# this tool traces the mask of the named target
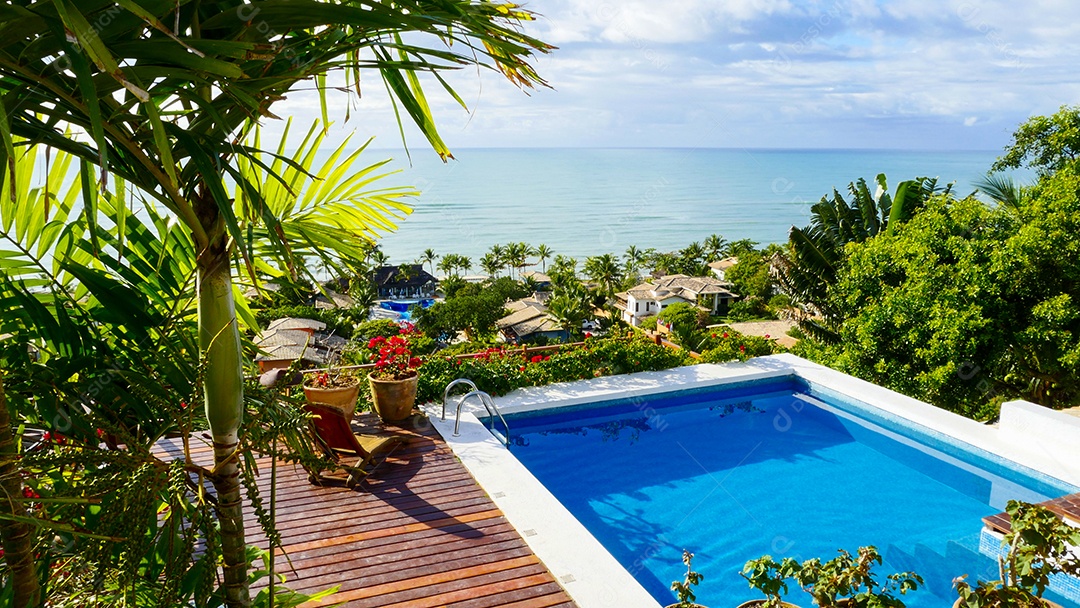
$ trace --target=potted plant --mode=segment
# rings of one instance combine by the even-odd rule
[[[978,581],[974,587],[966,582],[966,573],[953,581],[960,597],[954,604],[954,608],[987,608],[1011,606],[1035,607],[1046,606],[1061,608],[1058,604],[1042,598],[1053,574],[1080,576],[1080,560],[1075,552],[1080,543],[1080,530],[1067,524],[1046,508],[1018,501],[1009,501],[1006,510],[1010,517],[1011,531],[1003,537],[1003,546],[1008,548],[998,559],[1000,579],[991,581]]]
[[[354,413],[359,393],[359,379],[353,375],[346,372],[336,371],[329,367],[325,370],[306,374],[303,387],[305,396],[308,402],[325,404],[341,410],[345,415],[347,419],[351,419]]]
[[[410,416],[415,402],[418,380],[417,370],[421,360],[412,356],[407,329],[403,329],[401,334],[387,338],[380,336],[371,339],[367,345],[372,352],[370,357],[374,364],[374,368],[368,377],[372,392],[373,408],[382,420],[389,422],[403,421]]]
[[[799,563],[791,558],[784,558],[779,564],[769,554],[747,562],[740,574],[748,581],[751,588],[756,589],[765,596],[765,600],[753,600],[740,604],[739,608],[763,607],[768,608],[798,608],[792,604],[782,601],[782,596],[788,592],[787,579],[793,578],[800,569]]]
[[[670,588],[675,592],[679,601],[675,604],[671,604],[666,608],[706,608],[699,604],[695,603],[696,597],[692,589],[693,585],[698,585],[704,579],[703,575],[692,570],[692,560],[695,555],[684,549],[682,556],[682,561],[686,566],[687,570],[683,581],[673,581]]]
[[[873,577],[873,566],[882,564],[882,559],[874,545],[858,548],[857,557],[841,549],[838,556],[824,563],[817,558],[804,562],[794,577],[803,589],[812,596],[815,604],[823,608],[832,607],[874,607],[902,608],[906,605],[894,594],[905,595],[908,591],[917,589],[924,579],[912,572],[895,573],[887,576],[883,585]]]

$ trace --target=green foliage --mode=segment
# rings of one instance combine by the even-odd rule
[[[720,363],[732,361],[744,361],[750,358],[775,354],[783,351],[772,340],[757,336],[747,336],[728,328],[717,328],[710,333],[702,336],[698,343],[698,348],[702,356],[698,361],[704,363]]]
[[[857,557],[840,548],[838,556],[824,563],[818,558],[804,561],[795,575],[795,579],[814,599],[814,603],[821,608],[839,607],[838,599],[848,600],[844,605],[862,608],[902,608],[906,605],[894,594],[906,595],[908,591],[916,590],[923,582],[922,577],[912,572],[893,573],[887,576],[883,584],[874,578],[873,567],[882,564],[882,558],[874,546],[859,547]]]
[[[862,242],[880,233],[889,232],[912,217],[932,196],[941,191],[935,179],[923,178],[902,182],[893,195],[889,196],[885,174],[879,174],[876,180],[879,192],[872,194],[864,178],[850,184],[851,202],[846,201],[836,189],[831,199],[826,196],[811,208],[811,224],[804,228],[791,228],[787,253],[774,257],[778,281],[784,293],[788,294],[794,302],[810,314],[799,322],[806,332],[819,339],[834,343],[839,339],[838,328],[844,317],[834,306],[830,296],[845,261],[845,248],[848,244]],[[951,185],[944,188],[944,195],[951,191]]]
[[[1027,167],[1033,169],[1041,176],[1049,175],[1075,164],[1080,155],[1080,106],[1061,106],[1058,112],[1050,116],[1035,116],[1022,123],[1013,134],[1013,141],[1005,147],[1005,154],[997,159],[990,170],[997,171]]]
[[[771,272],[773,256],[783,250],[779,245],[770,245],[764,249],[744,251],[738,258],[738,262],[725,272],[725,279],[733,283],[735,293],[744,298],[755,297],[766,301],[776,293],[777,283]]]
[[[745,321],[757,319],[769,319],[773,317],[767,304],[761,297],[755,296],[750,296],[735,303],[729,308],[728,316],[731,320],[738,321]]]
[[[687,570],[683,581],[673,581],[671,584],[671,590],[676,592],[679,608],[696,608],[695,600],[696,596],[692,589],[696,585],[700,584],[705,576],[692,570],[692,564],[693,554],[684,549],[682,556],[682,561],[686,566]]]
[[[1022,214],[1004,206],[992,209],[973,199],[936,198],[898,232],[848,247],[848,258],[829,303],[847,320],[840,327],[841,343],[818,354],[820,359],[841,370],[975,418],[992,418],[1000,401],[1019,397],[1056,408],[1074,405],[1080,400],[1080,233],[1080,177],[1068,169],[1040,180]]]
[[[707,313],[688,303],[680,302],[668,306],[660,311],[657,316],[659,321],[670,324],[670,328],[676,342],[685,349],[696,350],[698,343],[699,330],[703,328],[708,319]]]
[[[965,574],[956,585],[961,608],[980,608],[988,606],[1043,606],[1040,600],[1054,574],[1080,576],[1080,560],[1069,547],[1080,546],[1080,530],[1063,522],[1056,514],[1041,506],[1010,500],[1005,508],[1010,517],[1011,531],[1005,535],[1002,545],[1006,550],[1004,555],[997,557],[1002,578],[994,581],[978,581],[974,587],[964,580]]]
[[[800,567],[798,562],[791,558],[785,558],[780,562],[776,562],[770,555],[765,555],[759,558],[747,561],[740,573],[748,582],[750,587],[758,591],[766,597],[763,605],[767,608],[780,608],[782,604],[782,598],[789,590],[787,580],[792,579],[797,573]]]
[[[656,315],[655,315],[644,318],[639,324],[639,328],[643,330],[656,331],[658,319]]]
[[[519,350],[508,350],[496,347],[487,349],[475,358],[458,358],[437,356],[426,361],[420,369],[417,400],[421,403],[441,399],[443,390],[450,381],[462,377],[468,378],[477,384],[478,388],[494,395],[500,395],[519,388],[641,371],[655,371],[690,364],[686,352],[660,346],[642,337],[590,339],[584,348],[567,347],[557,350],[523,356]]]

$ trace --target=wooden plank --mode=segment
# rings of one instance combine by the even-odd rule
[[[355,608],[391,606],[419,608],[441,606],[461,608],[531,608],[574,607],[573,602],[429,424],[406,429],[381,424],[369,415],[361,415],[353,428],[367,432],[391,431],[407,436],[406,441],[392,452],[378,456],[373,472],[355,488],[310,485],[306,471],[296,465],[282,462],[277,469],[276,522],[289,560],[279,557],[276,570],[287,577],[286,586],[301,592],[313,592],[340,585],[340,591],[327,600]],[[213,463],[213,450],[201,433],[190,439],[191,460],[205,467]],[[154,451],[164,460],[183,458],[183,441],[178,438],[161,439]],[[269,501],[271,459],[258,455],[258,485],[265,503]],[[265,548],[268,543],[249,506],[244,528],[249,542]]]

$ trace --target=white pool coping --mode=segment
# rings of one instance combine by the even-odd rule
[[[1080,423],[1074,418],[1027,402],[1009,402],[1002,406],[1001,422],[996,426],[983,424],[789,354],[756,358],[743,363],[701,364],[657,372],[646,372],[521,389],[494,400],[503,415],[751,380],[794,375],[1065,482],[1080,487]],[[441,403],[423,406],[436,430],[580,608],[642,607],[656,608],[660,606],[633,577],[551,493],[481,423],[476,414],[487,415],[479,403],[469,402],[462,411],[459,436],[453,436],[454,411],[447,411],[447,421],[440,421]]]

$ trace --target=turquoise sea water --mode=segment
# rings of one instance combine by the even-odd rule
[[[891,192],[898,182],[918,176],[939,177],[941,183],[955,181],[957,193],[970,194],[972,182],[987,172],[998,151],[762,150],[691,149],[457,149],[457,159],[444,165],[429,150],[414,150],[411,167],[402,152],[396,154],[394,166],[405,170],[390,181],[417,186],[423,191],[412,215],[381,243],[393,263],[414,260],[425,248],[471,256],[474,262],[493,244],[522,240],[533,245],[544,243],[556,252],[580,258],[606,252],[622,253],[629,245],[672,251],[717,232],[729,240],[749,238],[762,243],[785,241],[791,225],[806,225],[810,206],[835,188],[845,190],[849,182],[863,176],[871,183],[879,172],[888,175]],[[388,152],[373,151],[364,154],[371,161]]]
[[[834,557],[839,548],[854,552],[860,545],[876,545],[884,559],[879,575],[911,569],[925,578],[925,587],[903,598],[909,608],[949,607],[956,597],[951,579],[965,573],[973,580],[996,578],[996,564],[981,548],[982,517],[1002,511],[1009,498],[1037,502],[1076,491],[1073,487],[901,423],[868,414],[852,402],[843,402],[796,382],[780,380],[719,390],[697,391],[618,401],[609,406],[508,416],[513,442],[510,450],[663,606],[673,601],[669,582],[682,579],[681,549],[695,552],[694,569],[705,576],[697,597],[704,606],[732,606],[756,597],[738,573],[746,561],[764,554],[801,559]],[[1076,601],[1049,592],[1047,596],[1069,608],[1080,608]],[[789,601],[808,607],[810,599],[794,588]]]

